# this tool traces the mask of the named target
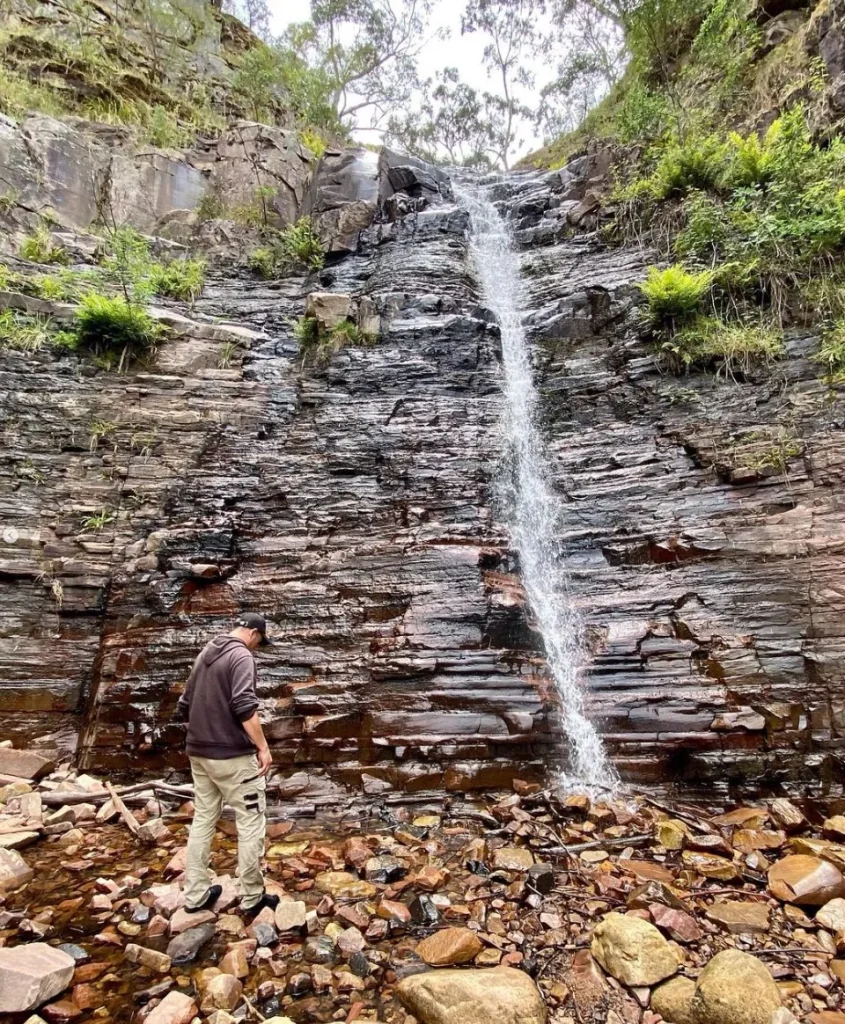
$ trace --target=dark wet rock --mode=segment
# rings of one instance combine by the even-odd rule
[[[176,936],[169,942],[166,952],[174,964],[188,963],[194,960],[203,946],[215,936],[215,926],[211,922],[187,930]]]
[[[364,876],[369,881],[384,884],[399,880],[407,874],[407,864],[397,858],[387,855],[382,855],[368,859],[364,866]]]
[[[412,919],[416,924],[433,925],[438,923],[441,915],[437,907],[432,900],[430,896],[422,894],[415,897],[409,907]]]
[[[252,926],[251,934],[257,942],[259,946],[270,947],[274,945],[279,941],[279,937],[274,927],[266,923],[257,923]]]
[[[370,965],[365,952],[360,951],[355,953],[349,958],[348,965],[350,971],[357,976],[361,978],[367,977],[370,972]]]
[[[529,887],[539,893],[545,895],[551,892],[554,887],[555,883],[554,869],[552,865],[547,863],[536,863],[529,868],[526,876],[526,880]]]

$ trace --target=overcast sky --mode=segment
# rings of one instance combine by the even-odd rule
[[[460,30],[461,16],[464,5],[460,0],[440,0],[435,6],[432,18],[432,29],[445,28],[451,31],[448,39],[434,42],[423,50],[419,58],[420,73],[423,78],[432,77],[437,70],[449,66],[457,67],[463,80],[479,90],[497,91],[497,83],[489,79],[482,62],[484,38],[479,32],[462,36]],[[289,24],[306,20],[310,17],[310,0],[267,0],[273,16],[272,27],[274,34],[281,34]],[[538,136],[532,134],[518,152],[519,157],[539,147],[540,141]],[[378,142],[377,133],[371,131],[360,134],[361,141]],[[539,79],[542,75],[542,68],[535,71]]]

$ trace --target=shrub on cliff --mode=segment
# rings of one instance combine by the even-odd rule
[[[163,332],[162,326],[141,307],[131,303],[122,297],[111,297],[96,293],[88,293],[82,300],[75,313],[71,338],[66,339],[70,347],[90,352],[101,360],[108,368],[125,369],[133,360],[153,355]]]
[[[313,272],[322,268],[325,258],[325,244],[309,218],[303,217],[293,224],[286,227],[273,238],[271,244],[253,250],[248,260],[250,268],[261,276],[270,279],[297,271]]]
[[[53,244],[50,232],[46,225],[41,225],[34,233],[24,239],[20,247],[19,253],[21,257],[32,262],[42,264],[67,264],[70,258],[68,252],[62,246]]]
[[[777,327],[761,322],[726,321],[714,316],[700,316],[662,343],[661,351],[674,369],[708,368],[715,367],[719,372],[748,374],[756,367],[763,366],[782,355],[784,349],[783,334]]]
[[[201,294],[204,286],[206,263],[203,259],[175,259],[162,263],[152,263],[150,272],[152,289],[154,294],[189,302],[195,301]]]
[[[650,321],[655,328],[673,330],[676,326],[689,320],[700,311],[704,298],[712,284],[712,273],[708,271],[691,273],[678,263],[663,269],[653,267],[649,269],[646,281],[639,286],[648,303],[648,312]]]

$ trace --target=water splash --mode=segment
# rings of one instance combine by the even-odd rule
[[[586,717],[578,670],[587,659],[582,644],[583,624],[569,596],[565,563],[559,543],[558,503],[548,482],[545,453],[539,428],[538,402],[522,315],[526,303],[519,261],[506,223],[482,188],[457,184],[456,193],[461,206],[469,212],[472,226],[471,250],[485,305],[495,314],[500,324],[504,375],[503,437],[506,448],[501,483],[511,540],[519,552],[523,583],[531,610],[544,640],[547,660],[559,697],[560,723],[569,748],[569,769],[560,781],[564,786],[592,791],[615,791],[619,780],[592,722]]]

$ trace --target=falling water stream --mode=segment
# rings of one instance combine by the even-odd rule
[[[569,767],[561,781],[564,785],[592,790],[615,790],[619,780],[594,726],[585,714],[584,695],[578,673],[587,656],[582,644],[583,625],[568,593],[566,566],[559,540],[559,506],[548,480],[545,451],[539,427],[538,395],[534,384],[530,353],[522,321],[525,297],[519,259],[507,225],[483,188],[460,185],[456,188],[459,204],[469,212],[471,220],[471,250],[485,305],[495,314],[500,325],[504,376],[503,442],[505,446],[501,484],[504,494],[505,513],[513,544],[519,552],[522,579],[530,607],[544,642],[547,660],[559,697],[560,721],[569,749]]]

